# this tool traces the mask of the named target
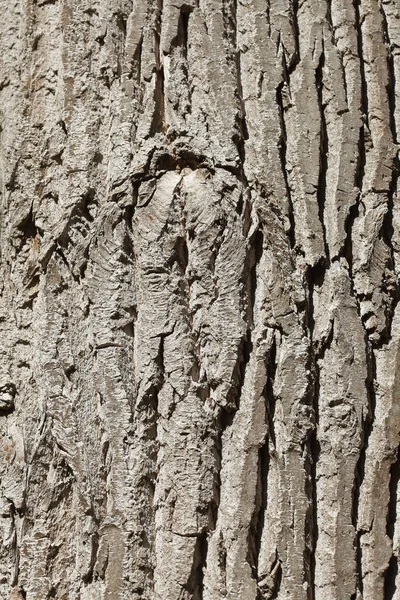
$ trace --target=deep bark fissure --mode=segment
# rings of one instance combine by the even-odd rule
[[[154,94],[155,103],[153,116],[149,133],[150,137],[154,137],[158,133],[166,133],[165,126],[165,92],[164,69],[160,49],[160,43],[162,22],[163,6],[163,0],[157,0],[157,7],[158,7],[156,24],[154,30],[155,67],[156,79]]]
[[[389,488],[390,492],[388,510],[387,518],[386,531],[387,534],[393,541],[395,525],[397,520],[397,495],[398,487],[400,479],[400,453],[398,448],[396,452],[396,459],[391,466],[390,473],[390,486]]]
[[[367,85],[367,81],[365,72],[364,61],[363,43],[362,24],[360,16],[360,8],[361,0],[353,0],[353,4],[355,13],[355,28],[357,32],[357,52],[359,60],[361,77],[361,106],[363,115],[363,119],[365,119],[365,125],[369,126],[368,96]],[[360,192],[363,188],[359,186]]]
[[[276,446],[276,440],[274,426],[274,420],[276,405],[276,400],[273,389],[277,368],[277,344],[275,336],[274,337],[271,348],[268,355],[267,370],[267,380],[263,395],[265,399],[266,407],[266,412],[268,427],[268,436],[275,448]]]
[[[396,80],[395,75],[394,60],[392,52],[392,46],[389,34],[389,30],[384,6],[380,3],[379,7],[382,18],[382,28],[383,38],[387,46],[387,59],[388,75],[389,81],[386,87],[388,99],[390,124],[391,131],[394,143],[397,144],[397,131],[395,119],[396,109],[396,95],[395,91],[396,87]]]
[[[364,481],[366,460],[366,455],[369,443],[369,439],[373,428],[375,417],[376,397],[375,392],[376,368],[374,352],[365,333],[365,345],[367,357],[368,378],[366,382],[366,386],[368,401],[368,412],[364,419],[361,439],[360,444],[360,451],[359,458],[356,465],[352,493],[352,523],[356,533],[356,552],[357,574],[357,587],[361,594],[363,594],[363,576],[362,547],[361,540],[366,531],[359,527],[358,521],[361,487]]]
[[[393,238],[395,234],[394,225],[393,226],[395,205],[397,197],[397,187],[400,171],[400,163],[399,158],[397,155],[393,162],[392,171],[392,176],[390,186],[387,197],[387,209],[383,219],[380,235],[385,242],[389,250],[390,256],[387,266],[388,270],[392,273],[394,278],[396,277],[396,257],[393,244]],[[381,284],[381,289],[383,293],[387,293],[389,297],[389,302],[386,306],[385,314],[386,320],[386,326],[383,332],[380,343],[375,346],[381,347],[389,342],[392,336],[392,323],[395,311],[400,298],[400,290],[398,285],[393,285],[384,278]]]
[[[277,102],[279,109],[281,133],[279,149],[279,153],[285,185],[286,193],[288,201],[289,214],[288,214],[290,226],[289,232],[290,248],[295,248],[296,239],[295,230],[295,225],[293,203],[287,170],[286,153],[287,149],[286,142],[287,137],[284,114],[284,108],[282,94],[282,90],[284,83],[283,81],[277,88],[276,95]],[[286,64],[283,57],[284,65]]]
[[[390,559],[389,566],[385,573],[384,594],[384,600],[392,600],[396,592],[397,587],[396,585],[396,581],[398,573],[398,560],[397,556],[393,555]]]
[[[326,237],[326,229],[324,213],[326,198],[326,181],[328,166],[328,158],[329,144],[327,126],[325,114],[325,107],[323,93],[323,74],[325,63],[325,54],[323,49],[320,57],[318,66],[315,72],[316,85],[320,118],[320,142],[319,171],[317,192],[318,212],[320,221],[322,228],[325,254],[329,262],[329,249]]]

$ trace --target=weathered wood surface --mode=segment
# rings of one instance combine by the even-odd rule
[[[400,430],[400,311],[398,307],[400,263],[400,201],[397,191],[400,114],[400,4],[395,0],[23,0],[0,0],[0,70],[1,288],[0,311],[0,598],[37,600],[400,600],[400,504],[398,451]]]

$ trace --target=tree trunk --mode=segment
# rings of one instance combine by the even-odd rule
[[[400,439],[400,199],[397,194],[400,117],[400,5],[395,0],[163,0],[0,0],[1,248],[0,353],[0,597],[9,600],[400,600],[400,460],[397,455]]]

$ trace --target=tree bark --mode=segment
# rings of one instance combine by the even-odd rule
[[[400,5],[395,0],[51,0],[0,0],[0,176],[1,180],[0,423],[0,597],[9,600],[400,600],[400,457],[400,311],[398,307],[400,263],[400,200],[397,193],[400,116]]]

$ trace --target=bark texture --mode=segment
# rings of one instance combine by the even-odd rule
[[[400,459],[397,454],[400,440],[400,198],[397,191],[400,118],[400,4],[393,0],[0,0],[1,270],[0,333],[0,598],[10,600],[400,600]]]

